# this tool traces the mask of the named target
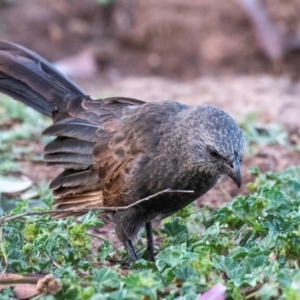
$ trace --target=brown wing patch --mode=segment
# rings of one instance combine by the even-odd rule
[[[111,143],[112,137],[122,129],[121,119],[125,108],[134,105],[140,105],[144,102],[138,100],[125,98],[112,98],[97,101],[91,100],[87,97],[83,99],[75,98],[68,103],[68,116],[64,117],[56,116],[56,122],[51,126],[45,130],[44,134],[57,136],[56,140],[52,142],[45,147],[45,159],[48,164],[53,164],[63,166],[66,170],[53,180],[50,186],[53,190],[53,194],[55,198],[54,206],[58,209],[65,209],[70,208],[77,209],[90,207],[111,206],[122,206],[127,204],[123,202],[121,197],[125,182],[124,175],[131,157],[124,154],[128,151],[122,142],[125,137],[119,140],[120,143]],[[63,214],[56,214],[55,217],[65,217],[75,213],[65,213]],[[113,146],[118,144],[117,149]]]
[[[98,170],[105,175],[103,179],[104,183],[103,196],[104,194],[104,202],[105,206],[123,206],[127,205],[122,198],[122,194],[124,190],[125,178],[125,173],[124,171],[127,165],[127,161],[123,161],[123,162],[115,160],[114,162],[109,163],[103,167]]]
[[[102,190],[97,190],[95,191],[91,191],[79,194],[71,195],[63,197],[61,197],[55,200],[54,207],[57,209],[72,209],[91,208],[95,208],[103,206],[103,194]],[[80,215],[83,213],[64,212],[66,213],[61,213],[53,214],[53,218],[58,218],[65,217],[73,215]]]
[[[122,198],[123,191],[125,190],[125,183],[126,169],[128,169],[128,165],[132,159],[128,146],[125,142],[126,137],[119,132],[122,131],[122,124],[121,119],[125,109],[133,105],[136,106],[143,104],[144,102],[135,99],[121,98],[110,98],[105,100],[102,111],[95,113],[105,115],[105,122],[102,123],[101,129],[98,130],[96,134],[96,139],[97,143],[93,151],[94,159],[99,169],[99,177],[104,184],[103,193],[105,206],[123,206],[128,204]],[[109,133],[110,139],[103,145],[102,138],[103,132]],[[90,108],[96,104],[91,101],[85,101],[84,106]]]
[[[129,160],[124,157],[116,157],[114,154],[114,150],[109,147],[109,143],[104,145],[99,143],[95,146],[93,154],[94,154],[94,159],[98,167],[98,175],[100,179],[104,185],[103,189],[104,201],[104,206],[119,206],[126,205],[121,200],[121,196],[125,181],[124,176],[124,170]]]

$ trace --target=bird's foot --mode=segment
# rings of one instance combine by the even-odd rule
[[[152,227],[151,222],[149,222],[145,224],[146,233],[147,237],[147,241],[148,259],[150,261],[155,262],[154,245],[153,240]]]
[[[139,260],[139,258],[132,244],[132,241],[129,239],[125,241],[124,245],[132,261],[135,262],[138,260]]]

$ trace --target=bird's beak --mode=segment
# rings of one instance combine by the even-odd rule
[[[229,177],[234,181],[236,185],[240,188],[241,184],[241,176],[240,163],[239,158],[235,156],[232,162],[232,164],[233,166],[228,174]]]

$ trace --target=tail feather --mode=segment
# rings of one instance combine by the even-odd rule
[[[19,45],[7,42],[0,41],[0,92],[4,93],[25,104],[45,115],[51,116],[53,111],[57,108],[62,110],[66,107],[69,100],[79,95],[86,96],[85,92],[73,82],[57,70],[47,61],[35,53]]]

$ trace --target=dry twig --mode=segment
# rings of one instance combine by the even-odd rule
[[[162,191],[161,191],[145,198],[139,200],[129,205],[120,207],[94,207],[90,208],[70,209],[64,209],[41,211],[29,211],[12,216],[7,216],[0,218],[0,225],[5,223],[11,221],[28,216],[35,215],[42,215],[47,214],[62,213],[69,212],[74,213],[74,214],[79,212],[84,213],[86,213],[92,211],[97,211],[101,210],[108,211],[116,211],[125,210],[129,208],[133,207],[141,203],[149,200],[159,195],[166,193],[193,193],[193,191],[189,190],[175,190],[167,189]]]

